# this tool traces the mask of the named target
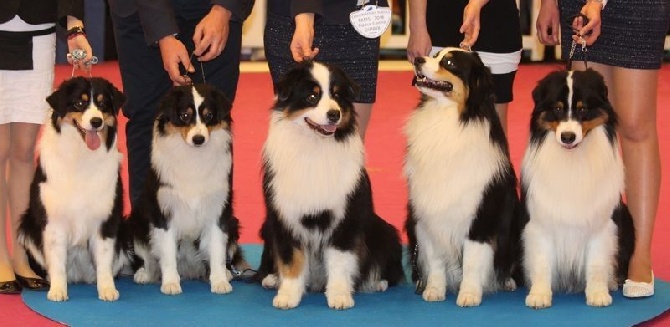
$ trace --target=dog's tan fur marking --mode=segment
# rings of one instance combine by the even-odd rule
[[[294,248],[291,260],[289,264],[284,263],[278,255],[276,255],[278,264],[279,271],[281,272],[281,276],[291,278],[298,278],[302,272],[304,268],[305,256],[304,252],[300,249]]]

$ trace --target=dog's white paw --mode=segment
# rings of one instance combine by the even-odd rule
[[[232,272],[230,270],[226,269],[226,275],[227,281],[231,281],[233,278]]]
[[[482,299],[482,295],[469,292],[459,292],[457,299],[456,304],[461,307],[468,307],[479,306],[481,303]]]
[[[536,309],[549,308],[552,304],[552,293],[537,293],[531,292],[526,298],[525,302],[527,306]]]
[[[429,302],[444,301],[446,298],[446,290],[441,290],[436,287],[425,287],[427,288],[423,291],[422,296],[424,300]]]
[[[63,288],[57,287],[53,285],[52,284],[47,294],[47,299],[51,301],[59,302],[68,300],[68,297],[67,290]]]
[[[211,285],[211,292],[217,294],[225,294],[229,293],[233,290],[232,286],[227,279],[223,281],[215,282],[214,281]]]
[[[603,307],[611,305],[613,301],[612,296],[606,291],[596,291],[592,292],[586,292],[586,303],[590,306]]]
[[[387,290],[388,288],[388,281],[384,280],[380,280],[377,285],[377,290],[375,291],[382,292],[383,292]]]
[[[352,294],[339,294],[335,295],[327,296],[327,301],[330,308],[338,310],[343,310],[348,309],[354,306],[354,300]]]
[[[273,274],[269,274],[262,280],[261,284],[264,288],[269,289],[274,289],[278,287],[278,277]]]
[[[160,289],[163,294],[170,295],[177,295],[182,293],[182,291],[181,287],[179,283],[171,282],[173,283],[167,282],[169,283],[164,283],[162,284]]]
[[[287,294],[279,294],[274,297],[273,301],[273,305],[275,308],[282,309],[291,309],[297,307],[300,302],[301,298],[300,297],[285,295]]]
[[[133,278],[135,283],[140,284],[147,284],[153,282],[152,277],[147,271],[144,267],[142,267],[136,271]]]
[[[118,290],[114,287],[105,287],[98,290],[98,296],[100,300],[107,301],[114,301],[118,300],[119,296],[119,294]]]
[[[510,292],[515,291],[517,287],[516,283],[513,278],[509,278],[505,280],[502,286],[502,288],[504,291],[508,291]]]

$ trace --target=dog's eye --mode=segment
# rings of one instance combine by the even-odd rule
[[[318,98],[317,94],[311,94],[306,98],[306,102],[310,105],[316,105],[318,102]]]
[[[588,110],[585,106],[579,106],[581,107],[577,107],[577,113],[581,115],[585,114]]]
[[[203,122],[207,123],[211,121],[213,117],[213,113],[211,111],[207,111],[203,113]]]
[[[87,103],[83,100],[78,100],[73,104],[75,109],[79,110],[83,110],[85,108],[86,104]]]
[[[561,106],[555,106],[553,109],[554,113],[559,114],[561,114],[563,111],[563,107]]]
[[[181,112],[179,116],[180,120],[186,123],[190,122],[192,116],[190,112]]]

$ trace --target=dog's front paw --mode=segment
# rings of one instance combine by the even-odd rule
[[[285,295],[287,294],[279,294],[274,297],[273,301],[273,305],[275,308],[282,309],[291,309],[297,307],[300,302],[301,298],[300,297]]]
[[[169,283],[164,283],[162,284],[160,289],[163,294],[170,295],[177,295],[182,293],[182,291],[181,287],[179,283],[171,282],[173,283],[167,282]]]
[[[505,291],[509,291],[510,292],[515,291],[517,287],[516,283],[513,278],[509,278],[505,280],[502,285],[502,289]]]
[[[118,300],[119,296],[119,293],[117,289],[113,287],[106,287],[98,290],[98,296],[100,300],[107,301],[114,301]]]
[[[133,278],[135,283],[140,284],[146,284],[154,282],[152,277],[147,271],[144,267],[142,267],[136,271]]]
[[[211,285],[211,292],[217,294],[225,294],[229,293],[233,290],[232,285],[227,281],[229,280],[225,280],[217,282],[212,282]]]
[[[525,302],[527,306],[536,309],[549,308],[552,304],[552,293],[537,293],[531,292],[526,298]]]
[[[468,307],[479,306],[482,300],[482,295],[469,292],[459,292],[456,302],[458,306],[463,307]]]
[[[612,296],[606,291],[597,291],[593,292],[586,292],[586,303],[590,306],[603,307],[611,305],[613,301]]]
[[[429,302],[444,301],[446,298],[446,290],[441,290],[436,287],[429,286],[423,291],[422,296],[424,300]]]
[[[56,287],[52,285],[49,290],[47,294],[47,299],[51,301],[59,302],[68,300],[68,296],[67,291],[65,288]]]
[[[338,310],[343,310],[348,309],[354,306],[354,300],[351,294],[340,294],[336,295],[327,296],[327,301],[330,308]]]
[[[388,288],[388,281],[386,280],[381,280],[377,283],[377,287],[376,291],[381,292],[383,292],[387,290]]]
[[[261,284],[264,288],[269,289],[274,289],[278,287],[278,281],[279,281],[277,276],[273,274],[269,274],[262,280]]]

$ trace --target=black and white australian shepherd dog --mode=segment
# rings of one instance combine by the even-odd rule
[[[80,282],[97,283],[98,298],[105,301],[115,301],[120,297],[113,279],[127,260],[118,236],[123,217],[122,185],[120,175],[120,167],[122,156],[117,147],[118,113],[126,97],[108,81],[101,78],[76,77],[65,81],[47,98],[51,111],[39,142],[39,155],[37,167],[30,189],[29,207],[22,216],[18,230],[18,239],[51,282],[47,297],[51,301],[64,301],[68,299],[67,284]]]
[[[222,92],[204,84],[173,87],[161,100],[154,124],[151,154],[151,168],[147,177],[144,191],[133,208],[127,222],[129,232],[133,240],[135,274],[134,281],[139,284],[161,282],[160,292],[169,295],[182,294],[181,279],[198,279],[209,280],[212,293],[223,294],[232,292],[230,263],[242,264],[243,258],[237,243],[239,236],[239,221],[233,215],[232,162],[231,103]]]
[[[624,189],[624,171],[616,133],[617,117],[608,99],[607,88],[601,75],[593,70],[571,72],[565,71],[552,72],[538,83],[533,92],[534,108],[530,122],[530,139],[522,164],[522,202],[527,221],[522,231],[524,267],[529,288],[526,305],[533,308],[551,307],[553,292],[585,292],[587,304],[593,306],[608,306],[613,302],[609,292],[625,279],[629,261],[634,245],[634,230],[631,216],[622,200]]]
[[[422,92],[422,100],[406,124],[407,150],[404,168],[409,187],[408,216],[406,224],[414,280],[417,284],[417,292],[427,301],[444,301],[447,291],[458,293],[456,304],[463,307],[480,305],[484,292],[515,289],[516,284],[511,273],[518,265],[520,238],[518,211],[517,179],[510,160],[507,140],[494,107],[494,97],[490,72],[476,53],[454,48],[445,48],[432,57],[415,58],[415,79],[412,83]]]
[[[337,67],[315,62],[299,63],[283,77],[276,86],[276,99],[271,116],[268,136],[263,151],[263,184],[267,215],[261,231],[264,246],[258,277],[265,288],[279,288],[272,304],[277,308],[288,309],[298,306],[305,291],[325,292],[329,307],[337,310],[354,307],[353,291],[371,292],[382,291],[403,281],[402,250],[397,229],[374,213],[370,181],[364,166],[364,145],[357,129],[353,102],[358,86]]]

